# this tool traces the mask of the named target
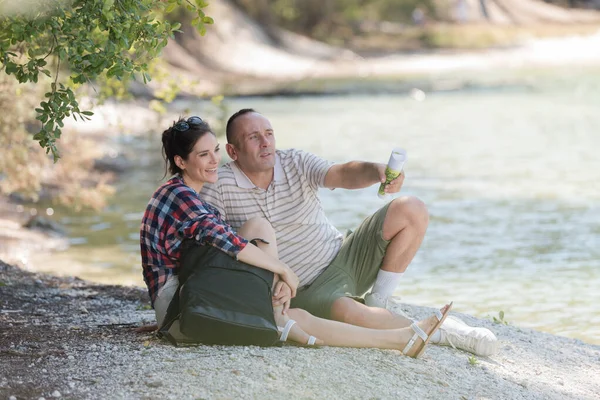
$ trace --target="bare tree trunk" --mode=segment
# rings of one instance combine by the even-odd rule
[[[487,0],[480,0],[480,6],[483,17],[487,20],[489,20],[489,15],[487,9]]]
[[[506,14],[506,16],[510,18],[511,22],[516,23],[514,24],[519,24],[519,20],[518,19],[515,15],[510,9],[510,8],[505,5],[501,0],[492,0],[494,4]]]

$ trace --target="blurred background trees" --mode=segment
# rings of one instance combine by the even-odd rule
[[[568,25],[576,21],[585,22],[589,20],[581,14],[568,14],[555,6],[577,8],[600,9],[600,0],[384,0],[231,0],[235,5],[263,25],[277,42],[277,28],[282,28],[332,44],[352,47],[356,51],[380,49],[415,50],[444,47],[457,47],[462,48],[504,45],[512,40],[511,33],[505,31],[511,26],[554,24],[555,33],[560,34],[563,25]],[[467,23],[489,25],[484,29],[465,29],[459,25]],[[546,26],[534,29],[534,34],[539,33],[543,36],[551,35]],[[504,26],[504,32],[489,24]],[[451,25],[452,29],[444,28],[440,29],[440,25]],[[515,35],[523,35],[519,30]]]

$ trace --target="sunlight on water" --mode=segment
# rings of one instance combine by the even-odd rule
[[[600,178],[600,143],[599,80],[571,81],[561,78],[538,81],[511,90],[428,93],[424,102],[416,102],[407,95],[239,99],[229,102],[230,111],[252,106],[271,118],[280,148],[299,147],[337,162],[354,159],[386,162],[393,147],[398,146],[408,149],[407,177],[403,193],[419,196],[429,207],[431,222],[424,244],[396,292],[406,302],[436,306],[453,299],[456,310],[482,317],[495,316],[502,310],[509,323],[600,343]],[[122,179],[114,202],[101,216],[83,215],[61,220],[70,228],[72,245],[64,257],[82,263],[61,271],[100,281],[142,285],[137,231],[144,207],[163,174],[157,143],[140,143],[140,168]],[[374,187],[354,192],[322,190],[321,199],[333,223],[342,231],[353,227],[383,204]],[[188,107],[202,109],[203,105],[183,104]]]

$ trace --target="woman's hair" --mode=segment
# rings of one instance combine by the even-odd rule
[[[210,133],[214,135],[208,123],[204,121],[199,117],[194,116],[187,119],[181,118],[177,121],[169,128],[164,131],[162,135],[162,151],[165,162],[165,177],[168,171],[172,175],[183,172],[175,163],[175,156],[179,156],[186,161],[193,149],[197,141],[206,134]]]

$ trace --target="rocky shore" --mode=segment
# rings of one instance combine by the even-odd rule
[[[176,347],[157,339],[153,332],[139,332],[139,328],[155,321],[145,290],[135,287],[98,285],[72,277],[62,278],[31,272],[0,262],[0,398],[5,399],[186,399],[245,398],[275,399],[288,398],[357,398],[397,399],[410,398],[445,399],[595,399],[600,391],[600,347],[574,340],[461,315],[469,324],[488,327],[493,330],[501,342],[499,353],[489,358],[479,358],[448,347],[430,346],[421,360],[413,360],[391,350],[334,348],[309,348],[287,345],[271,348],[206,346]],[[421,307],[401,305],[410,314],[419,317],[429,314],[432,310]]]

